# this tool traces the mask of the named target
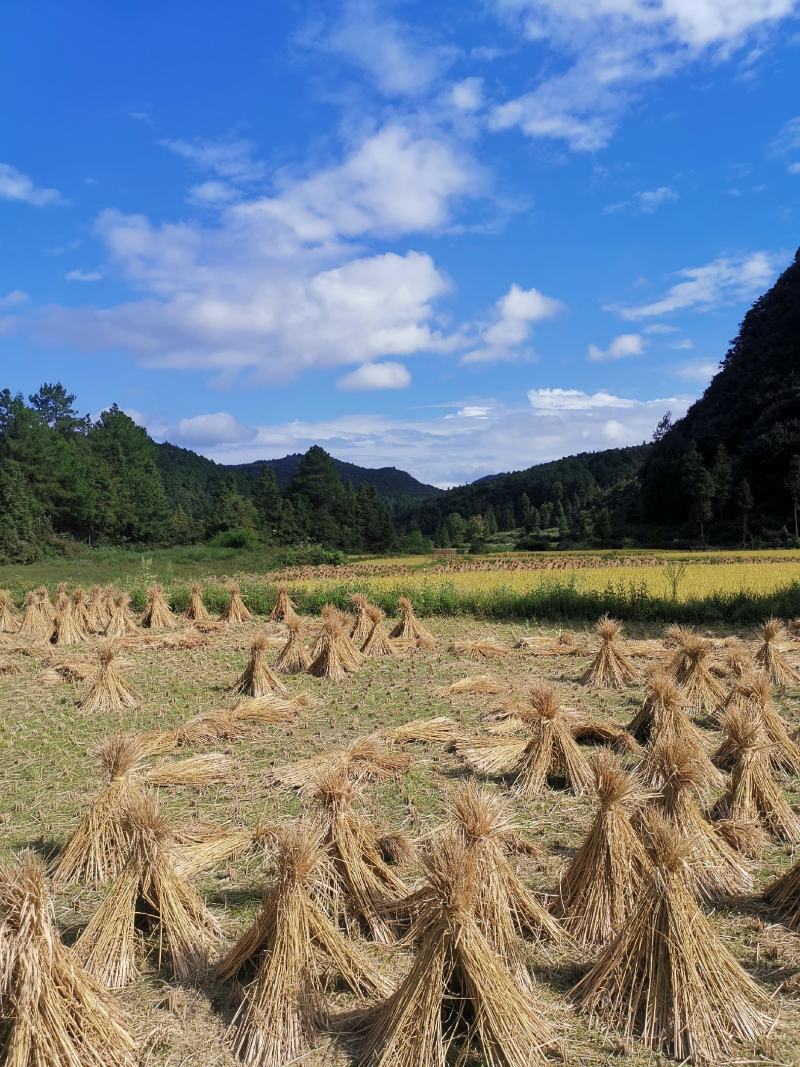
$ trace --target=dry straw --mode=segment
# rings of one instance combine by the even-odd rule
[[[55,615],[55,608],[50,599],[49,592],[45,586],[40,586],[34,591],[44,615],[52,622]],[[58,593],[59,597],[66,597],[65,587],[65,583],[60,583],[58,587]]]
[[[329,610],[324,613],[319,635],[308,670],[310,675],[336,680],[344,678],[346,674],[354,672],[363,660],[363,655],[354,645],[345,629],[339,614],[327,606]]]
[[[420,621],[415,613],[412,601],[406,597],[399,597],[398,606],[400,613],[400,618],[390,633],[389,637],[400,639],[412,646],[423,649],[433,649],[437,643],[433,635]]]
[[[303,673],[308,670],[311,663],[311,656],[303,640],[302,631],[302,625],[299,617],[291,616],[286,622],[288,637],[278,656],[275,669],[282,673],[289,674]]]
[[[24,853],[15,865],[0,868],[0,1060],[11,1067],[135,1067],[135,1044],[115,1004],[108,994],[88,975],[61,941],[55,922],[53,904],[49,896],[41,863],[31,853]]]
[[[636,668],[627,655],[620,639],[622,628],[619,622],[604,614],[599,621],[596,628],[600,641],[600,645],[591,664],[581,678],[581,682],[594,688],[624,688],[638,677]]]
[[[792,728],[777,710],[772,699],[771,685],[765,674],[750,673],[737,683],[725,703],[720,722],[725,723],[729,713],[741,714],[759,724],[771,745],[769,751],[772,768],[781,774],[792,776],[800,774],[800,745],[791,735]],[[735,752],[729,737],[724,737],[713,756],[714,764],[729,771],[735,761]]]
[[[81,711],[88,714],[105,713],[135,707],[141,695],[119,675],[115,663],[116,652],[112,644],[107,644],[98,651],[98,667],[90,682],[89,690],[79,706]]]
[[[180,980],[194,980],[207,969],[220,935],[219,927],[198,893],[176,870],[174,841],[153,797],[141,795],[129,803],[126,819],[131,845],[129,855],[103,902],[76,942],[75,953],[89,973],[108,988],[117,989],[131,984],[138,977],[138,950],[137,922],[146,926],[151,936],[158,967],[166,955],[173,973]]]
[[[773,747],[762,725],[738,709],[727,712],[723,725],[725,736],[734,759],[729,786],[716,807],[716,814],[721,817],[747,823],[757,823],[779,840],[790,842],[800,842],[800,817],[792,810],[783,792],[773,776],[771,755]]]
[[[16,633],[20,627],[20,620],[15,611],[12,596],[7,590],[0,590],[0,633]]]
[[[784,654],[776,643],[784,632],[783,623],[778,619],[773,617],[765,620],[762,627],[762,642],[755,655],[754,661],[757,668],[765,673],[770,682],[777,686],[795,686],[800,684],[800,673],[791,666],[786,659]]]
[[[185,618],[196,622],[210,620],[211,616],[207,609],[203,600],[203,589],[201,583],[195,582],[190,585],[190,592],[188,605],[185,613]]]
[[[53,631],[50,639],[51,643],[59,646],[76,644],[86,639],[86,633],[80,625],[76,617],[72,601],[67,599],[59,608],[53,621]]]
[[[492,659],[499,659],[507,657],[510,653],[510,649],[505,645],[499,642],[491,640],[480,640],[456,639],[451,644],[449,650],[453,655],[478,661]]]
[[[237,1056],[251,1067],[279,1067],[300,1061],[311,1048],[317,1035],[327,1027],[326,993],[336,978],[353,992],[369,996],[387,996],[387,985],[363,950],[343,935],[326,913],[327,893],[333,876],[319,828],[300,824],[284,829],[280,835],[273,882],[265,894],[259,914],[217,967],[217,977],[224,981],[238,978],[243,972],[255,970],[255,978],[244,988],[242,1001],[227,1035]]]
[[[120,639],[134,634],[138,634],[139,630],[135,617],[130,607],[131,599],[127,593],[121,593],[115,603],[112,599],[111,613],[104,631],[107,637]]]
[[[153,629],[171,629],[178,625],[178,619],[172,611],[166,598],[163,587],[159,584],[155,584],[147,589],[147,602],[144,614],[141,621],[142,626]]]
[[[528,737],[487,737],[457,745],[457,751],[473,769],[486,774],[514,774],[513,790],[518,796],[542,795],[549,783],[560,782],[579,796],[592,790],[593,777],[587,757],[573,736],[574,714],[561,705],[557,689],[548,682],[539,682],[530,689],[528,703],[514,706],[514,717],[518,719]]]
[[[93,585],[88,592],[87,605],[88,628],[91,633],[97,634],[103,632],[108,622],[108,618],[105,613],[105,596],[102,587],[98,585]]]
[[[608,750],[600,750],[592,762],[598,806],[588,833],[561,879],[554,907],[568,933],[579,943],[588,946],[605,944],[620,930],[632,913],[644,879],[650,868],[647,853],[631,821],[631,813],[639,811],[645,800],[635,780]]]
[[[659,810],[672,826],[678,837],[687,843],[687,876],[693,889],[701,899],[709,901],[727,898],[748,890],[753,882],[749,866],[728,842],[728,836],[705,818],[698,804],[698,797],[704,785],[704,769],[678,742],[668,742],[657,745],[652,756],[660,769],[660,777],[664,784],[658,803]]]
[[[476,675],[454,681],[442,689],[442,695],[462,695],[499,694],[505,688],[502,682],[490,675]]]
[[[271,692],[283,692],[286,688],[283,683],[272,670],[267,661],[268,643],[264,635],[257,635],[251,645],[249,660],[244,671],[231,687],[231,691],[253,697],[259,697]]]
[[[393,656],[397,654],[397,649],[391,640],[385,625],[385,615],[381,608],[374,605],[369,605],[367,611],[371,624],[371,628],[362,648],[363,654],[368,657]]]
[[[25,599],[25,608],[19,630],[20,636],[32,641],[48,641],[51,635],[53,627],[52,618],[44,611],[42,599],[34,592],[27,592]]]
[[[572,992],[572,997],[595,1025],[620,1029],[627,1040],[637,1036],[648,1046],[681,1061],[712,1064],[732,1057],[739,1044],[751,1044],[773,1026],[768,995],[747,974],[726,947],[695,900],[687,882],[689,844],[662,820],[652,816],[648,829],[652,844],[653,869],[639,896],[632,915]]]
[[[276,602],[269,617],[269,621],[274,622],[282,621],[287,622],[291,618],[297,615],[296,606],[290,597],[285,587],[280,586]]]
[[[711,670],[714,647],[712,643],[691,631],[681,633],[677,647],[667,665],[668,672],[674,679],[682,695],[686,705],[704,713],[711,713],[725,696],[725,687]]]
[[[774,911],[779,919],[794,932],[800,933],[800,859],[797,859],[791,868],[782,876],[773,882],[765,891],[764,898]]]
[[[407,887],[395,871],[386,863],[379,844],[381,835],[372,822],[355,810],[354,801],[359,793],[344,771],[332,772],[316,785],[314,796],[320,810],[324,844],[331,856],[335,881],[331,886],[334,912],[351,933],[366,932],[377,942],[390,943],[395,939],[390,925],[382,915],[382,909],[389,903],[399,900],[407,894]]]
[[[240,586],[236,583],[232,583],[228,586],[229,594],[229,598],[220,616],[220,621],[227,623],[236,624],[248,622],[252,620],[252,615],[244,603],[241,594]]]
[[[646,786],[662,789],[665,783],[662,774],[662,763],[657,757],[658,747],[665,745],[677,745],[689,754],[703,772],[703,789],[720,788],[724,783],[724,777],[715,766],[706,750],[703,735],[683,710],[681,697],[676,685],[667,675],[659,672],[651,676],[643,703],[628,728],[639,738],[647,742],[645,753],[638,767],[639,775]]]
[[[91,620],[87,602],[87,596],[86,592],[83,588],[79,587],[73,592],[72,601],[72,609],[76,624],[86,637],[92,630]]]
[[[350,631],[350,636],[357,648],[362,648],[372,629],[372,624],[370,613],[371,606],[366,596],[359,593],[351,594],[350,599],[356,610],[356,616]]]
[[[388,729],[382,732],[381,736],[390,743],[444,744],[449,745],[462,738],[463,734],[460,725],[450,718],[445,716],[438,716],[427,719],[412,720],[397,727]]]
[[[532,1067],[545,1063],[556,1042],[550,1025],[528,989],[523,989],[484,936],[475,917],[475,897],[480,884],[473,857],[456,837],[448,837],[439,842],[426,860],[428,894],[425,907],[419,918],[418,943],[411,969],[396,991],[361,1020],[364,1039],[359,1067],[444,1067],[452,1061],[453,1042],[464,1039],[466,1046],[458,1062],[465,1062],[467,1049],[474,1050],[479,1061],[498,1067]]]
[[[289,764],[277,766],[267,773],[269,782],[288,788],[311,791],[326,777],[340,772],[356,783],[363,781],[385,781],[398,779],[410,769],[411,757],[404,753],[385,748],[380,736],[370,735],[358,739],[343,748],[325,751]]]

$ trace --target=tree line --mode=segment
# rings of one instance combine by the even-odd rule
[[[330,455],[315,445],[303,456],[289,486],[282,492],[270,467],[263,463],[257,477],[242,485],[223,467],[202,462],[202,477],[188,460],[182,463],[180,454],[200,462],[201,457],[182,449],[161,450],[143,429],[115,404],[94,420],[76,411],[75,398],[59,383],[47,383],[26,399],[7,390],[0,391],[0,562],[28,562],[70,542],[92,545],[169,546],[209,541],[236,547],[254,547],[259,544],[295,545],[306,543],[353,552],[380,552],[399,544],[392,517],[374,487],[364,482],[357,490],[343,482]]]

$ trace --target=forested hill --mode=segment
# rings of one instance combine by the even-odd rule
[[[796,517],[800,500],[800,250],[791,265],[747,313],[738,333],[704,395],[689,410],[685,417],[659,434],[641,474],[642,517],[646,523],[691,531],[693,535],[715,541],[747,540],[753,533],[769,541],[797,535]]]
[[[418,523],[423,533],[434,537],[445,544],[454,537],[451,516],[455,514],[466,520],[482,517],[488,535],[494,529],[507,530],[523,527],[531,534],[543,529],[559,528],[565,536],[588,540],[607,534],[610,510],[616,507],[618,498],[630,489],[636,478],[649,446],[641,445],[589,453],[583,453],[530,467],[524,470],[484,478],[471,484],[455,488],[415,506],[402,516],[405,526]]]

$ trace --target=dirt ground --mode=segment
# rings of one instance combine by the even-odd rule
[[[642,701],[641,685],[622,692],[591,692],[577,682],[589,659],[585,656],[547,658],[517,648],[505,659],[478,664],[456,657],[447,650],[452,637],[492,637],[511,646],[522,636],[554,635],[553,631],[456,619],[426,620],[439,642],[436,650],[371,661],[339,683],[300,676],[286,680],[291,693],[307,693],[310,703],[292,725],[261,727],[247,741],[195,751],[227,751],[238,761],[235,782],[201,790],[182,788],[160,790],[161,809],[170,820],[211,819],[233,828],[294,817],[303,806],[295,794],[269,784],[266,771],[274,765],[339,746],[378,728],[438,715],[452,716],[467,730],[478,732],[481,713],[504,696],[448,695],[441,688],[468,675],[490,673],[501,681],[508,696],[522,695],[533,678],[549,677],[563,687],[564,703],[594,716],[626,723]],[[65,682],[47,688],[40,681],[44,665],[40,656],[16,650],[13,637],[0,650],[0,659],[20,666],[20,673],[0,677],[0,856],[28,846],[49,856],[63,844],[87,798],[102,784],[102,774],[89,752],[113,731],[170,728],[198,713],[235,702],[227,688],[242,671],[254,633],[281,636],[284,627],[259,621],[215,632],[203,646],[185,650],[130,648],[122,656],[122,672],[141,692],[139,707],[120,715],[85,716],[76,707],[86,684]],[[793,861],[786,847],[771,846],[756,871],[754,898],[716,909],[712,920],[730,949],[774,996],[778,1026],[757,1049],[744,1049],[740,1062],[800,1063],[800,977],[800,939],[774,923],[758,897],[764,887]],[[142,1062],[157,1067],[232,1067],[236,1061],[225,1045],[224,1035],[235,1001],[233,992],[208,983],[182,987],[145,968],[145,977],[119,997],[142,1048]],[[661,1057],[586,1026],[563,996],[589,962],[576,951],[530,950],[530,964],[539,981],[538,993],[563,1037],[565,1063],[635,1066],[665,1062]],[[414,765],[401,780],[366,787],[362,807],[386,828],[404,827],[415,837],[440,824],[446,797],[467,773],[455,755],[437,746],[414,746]],[[514,803],[525,833],[548,847],[544,864],[520,863],[525,877],[537,890],[552,891],[590,823],[593,802],[554,790],[539,800]],[[244,929],[258,907],[260,888],[269,877],[269,863],[253,854],[197,877],[197,883],[223,926],[226,946]],[[103,895],[82,888],[58,893],[57,915],[66,939],[74,938]],[[334,1039],[321,1045],[307,1062],[316,1065],[346,1065],[353,1059]],[[402,974],[409,960],[401,950],[374,949],[388,973]],[[799,691],[779,697],[780,710],[794,723],[800,724]],[[56,659],[84,660],[92,651],[91,643],[55,650]],[[799,803],[798,780],[786,785],[793,805]],[[419,873],[414,863],[403,873],[412,884]],[[591,633],[579,633],[590,649],[594,644]],[[638,632],[636,638],[658,637],[657,631]]]

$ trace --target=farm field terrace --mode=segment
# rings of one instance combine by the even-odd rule
[[[340,682],[298,675],[285,679],[289,693],[309,699],[292,724],[261,726],[243,740],[182,749],[179,756],[221,751],[236,762],[231,779],[216,785],[159,789],[160,809],[171,825],[209,819],[227,828],[250,829],[265,823],[281,823],[315,807],[292,791],[272,783],[268,774],[275,766],[340,747],[364,735],[430,716],[450,716],[465,734],[481,734],[483,715],[500,701],[523,697],[532,682],[546,678],[558,685],[564,704],[589,717],[627,723],[641,705],[644,691],[640,681],[621,691],[588,689],[578,682],[597,643],[592,625],[575,627],[574,638],[582,654],[550,657],[516,645],[523,637],[552,647],[560,636],[557,628],[448,618],[426,619],[437,647],[368,661]],[[209,632],[195,647],[174,648],[146,634],[120,651],[120,671],[141,693],[137,706],[127,711],[86,715],[77,708],[86,684],[53,679],[46,672],[54,657],[67,663],[93,657],[98,640],[52,650],[21,647],[11,634],[0,654],[20,672],[0,677],[0,853],[4,859],[25,846],[49,857],[63,845],[102,777],[90,752],[109,735],[121,731],[169,730],[201,712],[235,703],[228,689],[243,669],[255,634],[267,635],[272,663],[286,634],[285,626],[262,619]],[[780,1022],[774,1033],[741,1053],[746,1062],[800,1064],[800,939],[776,922],[758,897],[768,883],[792,864],[790,848],[771,842],[754,868],[753,892],[746,899],[706,909],[726,946],[771,995]],[[210,979],[195,984],[171,982],[149,962],[136,982],[117,995],[142,1051],[140,1060],[153,1067],[234,1067],[237,1062],[223,1038],[237,1001],[235,991]],[[635,1042],[589,1027],[564,998],[593,956],[583,949],[528,945],[525,957],[537,980],[536,996],[555,1025],[570,1062],[610,1067],[644,1067],[671,1062]],[[366,785],[357,806],[376,824],[424,839],[444,822],[448,797],[472,774],[445,744],[408,745],[411,767],[396,779]],[[547,848],[541,864],[523,856],[514,861],[523,880],[536,891],[553,892],[589,826],[595,809],[594,800],[551,788],[537,798],[510,800],[507,782],[486,778],[490,788],[509,800],[525,837]],[[193,878],[223,929],[223,946],[229,947],[257,913],[262,887],[271,876],[270,856],[253,851]],[[61,888],[56,897],[57,919],[67,941],[72,940],[103,899],[103,892],[82,886]],[[449,651],[453,639],[495,640],[510,649],[505,657],[477,663]],[[659,641],[664,628],[632,624],[626,631],[641,644],[635,661],[640,670],[665,653]],[[411,957],[405,949],[365,946],[385,974],[397,979],[407,971]],[[306,1061],[314,1067],[344,1067],[356,1061],[338,1041],[325,1039]],[[499,689],[494,695],[454,694],[447,689],[455,680],[490,674]],[[780,694],[777,706],[793,725],[800,725],[800,689]],[[756,632],[749,627],[706,630],[714,641],[739,635],[754,652]],[[399,871],[411,885],[420,877],[421,866],[417,857]],[[800,781],[782,783],[790,803],[798,805]],[[800,642],[784,638],[790,660],[800,664]],[[336,992],[333,1006],[347,1009],[352,999]],[[719,736],[703,726],[709,749]]]

